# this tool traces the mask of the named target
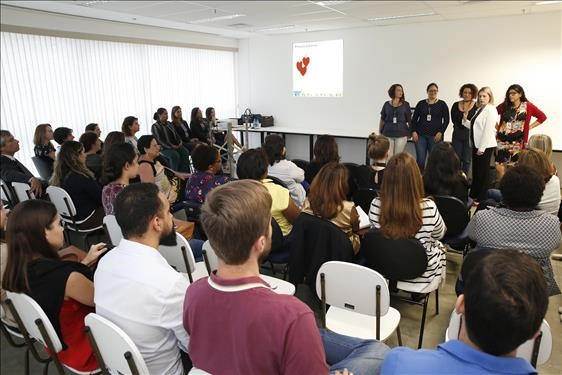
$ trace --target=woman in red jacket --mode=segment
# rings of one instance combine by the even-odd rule
[[[512,158],[525,148],[528,138],[529,130],[543,123],[547,117],[543,112],[529,101],[527,99],[523,88],[517,84],[513,84],[507,89],[504,102],[496,108],[500,116],[500,120],[497,131],[498,153],[497,151],[496,161],[502,163],[512,161]],[[537,118],[531,123],[531,117]]]

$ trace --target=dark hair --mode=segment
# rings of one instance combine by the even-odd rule
[[[160,214],[164,206],[161,199],[158,194],[159,190],[155,184],[149,183],[134,183],[126,186],[117,196],[114,203],[114,211],[117,222],[122,230],[123,236],[127,239],[131,237],[143,235],[147,230],[149,222],[156,216]]]
[[[122,132],[123,132],[125,136],[133,136],[133,134],[131,131],[132,126],[136,120],[137,122],[138,120],[139,119],[133,116],[128,116],[124,118],[122,125]]]
[[[156,138],[152,135],[143,135],[138,139],[137,143],[137,147],[140,154],[142,155],[146,154],[145,148],[150,148],[151,141]]]
[[[439,89],[437,84],[433,82],[429,84],[428,85],[426,88],[426,92],[430,90],[429,89],[432,87],[430,86],[435,86],[436,89]]]
[[[96,123],[91,123],[87,125],[86,125],[85,129],[86,133],[88,131],[95,131],[96,127],[98,127],[98,124]]]
[[[212,165],[220,158],[218,149],[212,146],[205,144],[200,144],[196,146],[191,155],[194,166],[197,171],[202,172],[207,171],[211,165]]]
[[[112,131],[106,136],[103,148],[103,154],[105,155],[106,152],[112,145],[117,144],[125,143],[125,135],[123,132],[119,131]]]
[[[458,184],[460,178],[462,178],[460,166],[460,161],[456,153],[450,143],[446,142],[440,142],[433,147],[427,161],[423,176],[424,187],[426,194],[451,195],[454,190],[456,184]]]
[[[385,157],[388,153],[390,146],[390,142],[386,136],[382,135],[378,135],[375,133],[370,133],[368,140],[368,148],[367,153],[370,159],[379,160]]]
[[[58,154],[57,158],[54,163],[54,169],[49,184],[55,186],[60,186],[69,173],[74,172],[84,176],[93,178],[94,176],[92,172],[79,160],[80,154],[84,148],[80,142],[72,141],[68,141],[63,143]]]
[[[402,85],[400,84],[392,84],[388,90],[388,94],[391,99],[394,99],[395,97],[395,91],[397,87],[398,87],[402,88],[403,94],[402,99],[401,97],[400,102],[404,102],[405,100],[405,93]]]
[[[469,90],[470,88],[472,100],[473,99],[477,97],[478,89],[474,84],[470,83],[466,83],[461,86],[459,92],[459,97],[463,98],[463,92],[467,87]]]
[[[123,169],[127,163],[132,164],[136,156],[136,153],[133,146],[128,143],[123,143],[119,144],[115,144],[108,148],[103,159],[103,172],[101,182],[104,185],[116,180],[122,176]]]
[[[508,169],[500,181],[499,187],[502,194],[502,201],[509,209],[524,210],[530,210],[535,209],[542,197],[545,186],[544,180],[536,171],[525,165],[521,165],[517,165]]]
[[[84,146],[84,150],[85,152],[89,152],[93,147],[96,143],[99,138],[97,134],[95,132],[91,131],[87,131],[87,132],[81,135],[79,139],[79,142]]]
[[[213,107],[207,107],[205,113],[205,117],[208,119],[210,119],[211,115],[211,112],[215,110],[214,109]]]
[[[464,300],[465,310],[464,314],[466,329],[469,339],[483,351],[494,356],[501,356],[509,353],[528,340],[539,330],[548,307],[548,298],[547,285],[541,268],[533,258],[516,250],[497,249],[486,253],[474,252],[473,256],[481,257],[474,262],[469,271],[463,274],[464,282]]]
[[[511,84],[506,91],[504,102],[504,108],[503,106],[504,111],[505,111],[511,108],[512,106],[511,102],[509,98],[509,91],[513,90],[520,94],[521,94],[520,102],[526,102],[528,101],[526,97],[525,92],[522,86],[518,84]]]
[[[320,135],[317,139],[314,145],[313,154],[314,152],[314,157],[313,161],[323,165],[330,162],[340,162],[340,157],[338,151],[338,146],[336,142],[334,137],[330,135]]]
[[[65,142],[67,137],[74,132],[73,131],[73,130],[69,128],[65,127],[59,127],[54,130],[53,137],[56,142],[60,145],[61,145]]]
[[[2,287],[7,290],[18,293],[24,293],[30,291],[28,279],[28,266],[31,261],[37,258],[44,258],[56,260],[59,259],[57,249],[53,249],[46,238],[45,231],[53,222],[57,214],[57,209],[52,203],[42,200],[34,199],[22,202],[16,205],[11,212],[7,222],[6,235],[8,250],[6,267],[3,278]]]
[[[180,110],[181,108],[182,107],[175,105],[177,106],[173,106],[171,112],[171,122],[174,124],[181,124],[181,120],[184,120],[180,117],[181,118],[176,118],[175,114],[179,108]]]
[[[191,111],[190,123],[197,123],[197,125],[200,121],[200,120],[197,115],[200,110],[200,108],[198,107],[194,107]]]
[[[167,111],[166,110],[165,108],[159,107],[155,113],[154,112],[153,118],[155,121],[159,121],[160,119],[160,115]]]
[[[245,179],[260,180],[266,176],[268,168],[267,157],[264,151],[260,148],[246,150],[239,158],[237,165],[237,175],[239,179]]]
[[[278,162],[284,159],[283,150],[285,146],[285,141],[280,135],[276,134],[269,134],[265,139],[265,141],[262,147],[266,154],[268,159],[269,165],[273,165]]]

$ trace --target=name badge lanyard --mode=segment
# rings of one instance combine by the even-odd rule
[[[397,118],[396,107],[393,106],[393,123],[396,124],[397,122]]]
[[[427,121],[430,122],[431,122],[431,117],[432,119],[431,112],[431,105],[432,104],[428,103],[428,110]]]

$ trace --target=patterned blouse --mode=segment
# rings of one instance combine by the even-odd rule
[[[231,178],[225,175],[215,175],[208,172],[197,172],[192,174],[187,184],[186,189],[186,200],[192,201],[194,202],[203,203],[207,194],[214,188],[221,185],[231,181]]]
[[[117,195],[124,189],[126,185],[115,183],[110,183],[103,187],[102,194],[102,202],[106,215],[114,215],[114,202]]]
[[[51,157],[48,155],[52,152],[56,152],[56,150],[53,145],[49,141],[47,144],[37,145],[35,145],[34,150],[35,156],[40,157],[46,158],[47,157]]]

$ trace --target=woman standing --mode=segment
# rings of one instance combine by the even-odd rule
[[[496,126],[499,118],[498,113],[494,105],[493,93],[489,87],[483,87],[478,92],[478,97],[479,107],[471,121],[471,131],[470,135],[472,144],[472,178],[472,185],[470,193],[470,197],[477,201],[481,201],[485,199],[485,195],[488,187],[489,181],[490,160],[493,152],[497,145],[495,134]]]
[[[159,108],[153,117],[156,121],[152,126],[151,132],[162,148],[162,152],[168,160],[172,169],[184,172],[189,172],[189,155],[187,149],[183,147],[183,144],[181,139],[175,130],[173,124],[168,121],[168,114],[167,110],[163,108]]]
[[[137,146],[138,138],[134,135],[139,131],[140,127],[138,122],[138,118],[132,116],[128,116],[123,120],[122,127],[122,132],[124,135],[125,142],[131,144],[136,152],[138,151]]]
[[[401,84],[394,84],[388,89],[388,94],[392,100],[385,102],[381,110],[381,117],[379,127],[379,133],[387,137],[390,143],[389,156],[392,156],[403,151],[407,143],[407,139],[411,134],[410,123],[411,125],[411,111],[409,103],[405,99],[404,91]]]
[[[477,108],[476,104],[476,100],[478,89],[474,84],[469,83],[462,85],[459,91],[459,95],[462,99],[454,104],[451,108],[451,120],[454,124],[452,139],[452,145],[457,155],[461,162],[461,167],[463,172],[468,175],[472,159],[469,138],[470,140],[470,121],[476,112]]]
[[[546,115],[526,98],[524,90],[519,84],[512,84],[508,89],[503,103],[497,107],[497,111],[500,115],[500,122],[497,131],[497,142],[498,152],[496,158],[496,162],[503,163],[511,161],[514,156],[526,147],[529,131],[541,124],[547,119]],[[531,117],[538,119],[531,124]]]
[[[428,97],[418,102],[415,109],[412,120],[412,138],[415,144],[416,152],[416,160],[421,170],[424,170],[426,157],[431,150],[434,144],[442,141],[449,122],[449,108],[445,102],[437,98],[438,91],[438,87],[436,83],[430,83],[426,89]]]
[[[56,148],[52,145],[51,140],[53,140],[53,132],[52,128],[50,124],[41,124],[36,127],[33,140],[35,145],[34,150],[35,156],[46,159],[50,159],[51,163],[56,159]]]

